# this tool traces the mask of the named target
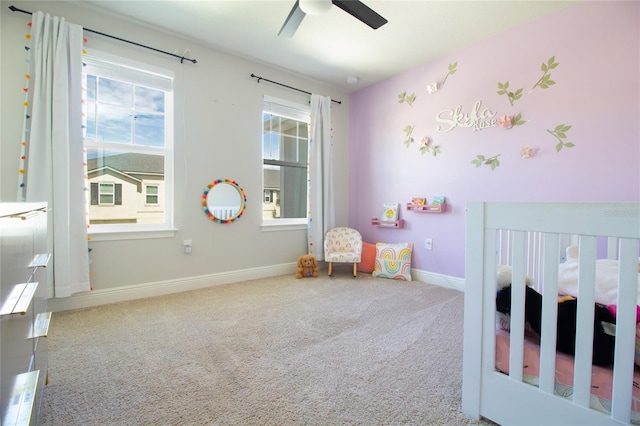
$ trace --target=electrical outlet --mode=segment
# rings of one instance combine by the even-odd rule
[[[433,246],[433,242],[432,238],[426,238],[425,241],[425,249],[428,250],[432,250]]]
[[[186,254],[191,254],[192,252],[192,240],[184,240],[183,243],[183,253]]]

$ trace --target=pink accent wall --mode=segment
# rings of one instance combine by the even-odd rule
[[[465,204],[473,201],[640,201],[640,1],[609,2],[579,3],[393,77],[352,94],[350,98],[350,184],[349,226],[359,229],[365,242],[414,242],[413,268],[456,277],[464,277]],[[449,127],[435,119],[441,111],[461,106],[463,113],[469,114],[477,100],[497,117],[521,115],[526,124],[509,129],[491,127],[480,130],[458,127],[448,132],[438,132],[438,126]],[[404,229],[381,229],[371,225],[371,218],[380,216],[383,202],[398,202],[403,206],[400,217],[406,221]],[[446,196],[450,212],[442,214],[408,213],[404,207],[413,197],[426,197],[430,200],[436,195]],[[550,71],[554,85],[546,89],[532,88],[543,73],[540,66],[553,56],[559,65]],[[556,150],[557,139],[548,132],[560,124],[571,125],[564,142],[573,142],[575,147]],[[506,96],[497,94],[499,84],[507,81],[512,91],[523,87],[522,97],[511,106]],[[436,156],[420,153],[419,146],[421,136],[427,136],[443,151]],[[487,166],[475,167],[471,162],[478,155],[490,157],[498,154],[500,163],[493,171]],[[449,64],[457,63],[456,71],[436,93],[428,94],[427,85],[445,79]],[[398,102],[398,93],[417,94],[413,106]],[[407,149],[403,128],[414,124],[414,141]],[[519,150],[524,146],[536,148],[534,158],[522,159]],[[424,237],[433,238],[433,251],[424,250]]]

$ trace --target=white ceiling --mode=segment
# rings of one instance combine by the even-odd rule
[[[145,1],[82,0],[77,3],[116,13],[190,38],[217,49],[287,69],[339,87],[348,92],[362,88],[476,42],[574,3],[574,1],[550,1],[505,0],[501,1],[365,0],[365,4],[387,19],[388,23],[375,31],[334,5],[326,15],[305,17],[292,39],[277,35],[296,0],[220,0],[198,1],[193,0]],[[359,78],[358,84],[349,84],[345,81],[351,75]],[[191,57],[197,58],[197,52],[190,52]]]

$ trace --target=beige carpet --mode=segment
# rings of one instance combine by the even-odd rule
[[[54,314],[49,336],[49,384],[45,389],[41,424],[48,425],[469,425],[492,423],[474,421],[461,413],[463,293],[423,283],[377,279],[363,273],[355,279],[339,268],[332,277],[296,279],[293,275],[237,283],[171,295]]]

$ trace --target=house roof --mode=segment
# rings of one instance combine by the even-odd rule
[[[101,168],[107,167],[130,175],[143,174],[164,174],[164,156],[156,155],[133,153],[122,153],[124,154],[111,155],[92,159],[88,159],[87,164],[88,173]]]
[[[273,169],[264,169],[264,189],[280,189],[280,171]]]

